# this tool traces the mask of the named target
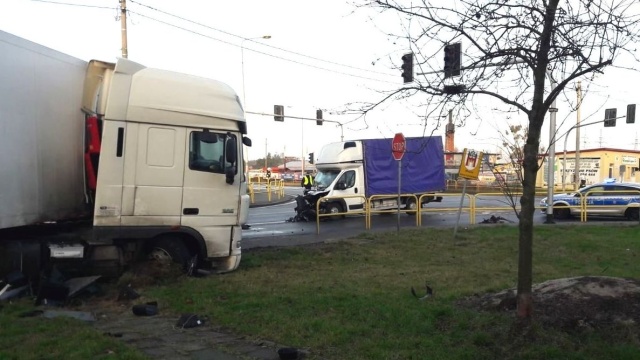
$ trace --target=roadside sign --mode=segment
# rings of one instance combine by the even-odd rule
[[[471,180],[478,180],[479,173],[482,162],[483,157],[483,153],[472,149],[466,149],[465,147],[463,154],[462,160],[460,165],[458,177]]]
[[[392,141],[392,153],[393,157],[396,161],[400,161],[403,157],[406,150],[406,141],[404,135],[401,133],[396,133]]]

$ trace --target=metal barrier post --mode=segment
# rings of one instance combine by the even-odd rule
[[[268,200],[270,203],[271,199],[271,182],[267,181],[266,187]]]
[[[338,216],[342,216],[347,215],[347,212],[344,212],[332,214],[331,213],[327,214],[320,214],[320,207],[321,203],[326,202],[332,199],[358,198],[362,198],[363,204],[367,205],[367,199],[362,195],[349,195],[347,196],[340,196],[324,197],[319,199],[316,204],[316,230],[317,234],[320,234],[320,218],[323,217]],[[366,205],[362,211],[357,211],[351,212],[357,214],[365,214],[365,228],[369,229],[368,228],[369,224],[367,218],[368,208]]]

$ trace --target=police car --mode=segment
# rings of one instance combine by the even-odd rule
[[[555,218],[564,219],[574,216],[580,216],[581,212],[581,202],[584,198],[584,206],[587,217],[592,216],[622,216],[632,220],[639,220],[640,200],[640,184],[636,183],[619,183],[612,179],[601,183],[595,184],[582,188],[578,192],[554,195],[553,198],[553,214]],[[542,211],[545,215],[548,204],[548,200],[546,197],[541,200],[540,204]]]

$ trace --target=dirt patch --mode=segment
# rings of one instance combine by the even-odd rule
[[[534,314],[535,320],[545,326],[568,330],[601,329],[618,325],[640,327],[640,281],[635,279],[591,276],[551,280],[533,286]],[[516,307],[516,289],[509,289],[494,293],[473,296],[459,301],[459,305],[468,308],[472,308],[482,311],[505,312],[515,313]]]

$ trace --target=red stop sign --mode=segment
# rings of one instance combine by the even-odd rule
[[[406,141],[404,135],[401,133],[396,133],[393,139],[392,144],[392,154],[394,159],[398,161],[402,159],[404,154],[406,150]]]

